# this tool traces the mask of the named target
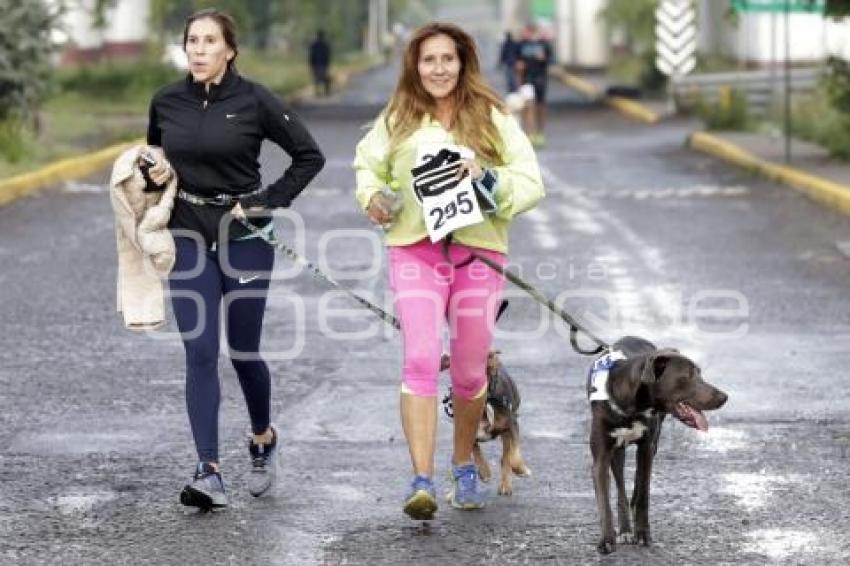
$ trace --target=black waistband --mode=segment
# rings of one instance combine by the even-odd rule
[[[232,206],[239,202],[242,198],[259,194],[267,190],[267,187],[261,187],[252,191],[235,195],[224,193],[219,193],[212,197],[204,196],[199,195],[183,188],[178,189],[177,197],[192,204],[200,205],[219,206]]]

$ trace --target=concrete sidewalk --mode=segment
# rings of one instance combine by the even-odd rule
[[[785,163],[784,139],[780,136],[749,132],[693,132],[686,141],[690,147],[790,186],[803,192],[813,199],[845,214],[850,214],[850,163],[831,157],[826,149],[815,144],[796,139],[792,143],[792,159],[790,164]],[[614,96],[607,96],[608,80],[603,73],[584,73],[580,76],[562,68],[553,67],[551,73],[563,83],[591,101],[602,101],[627,116],[643,123],[655,124],[669,114],[668,101],[660,99],[635,100]]]
[[[693,148],[786,184],[805,193],[813,199],[846,214],[850,214],[850,164],[832,157],[826,149],[815,144],[796,139],[792,141],[792,158],[789,164],[785,164],[785,146],[783,137],[763,133],[743,132],[695,132],[689,136],[688,144]]]

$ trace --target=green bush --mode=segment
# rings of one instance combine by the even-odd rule
[[[827,59],[827,74],[822,83],[822,85],[828,97],[830,105],[841,113],[850,114],[850,63],[834,56]]]
[[[834,89],[827,80],[813,93],[795,100],[792,111],[792,130],[795,135],[824,147],[833,155],[845,159],[850,159],[850,115],[839,110],[833,105]]]
[[[711,130],[746,130],[751,126],[752,122],[746,97],[738,91],[732,90],[721,95],[719,100],[710,102],[702,101],[698,102],[696,109],[697,114],[702,118],[707,128]]]
[[[609,29],[623,36],[622,44],[613,49],[610,75],[617,80],[640,87],[653,92],[660,92],[666,87],[667,78],[655,68],[655,10],[657,6],[657,0],[610,0],[605,9],[600,12],[600,16]]]
[[[0,160],[15,164],[28,155],[28,146],[25,135],[23,125],[20,121],[14,118],[9,118],[0,122]]]
[[[60,90],[67,92],[72,92],[88,97],[104,100],[110,100],[141,97],[148,98],[159,88],[177,79],[181,73],[150,58],[135,61],[108,62],[84,65],[74,69],[60,72],[59,80]]]

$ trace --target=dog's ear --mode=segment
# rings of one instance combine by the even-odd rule
[[[643,369],[641,376],[641,382],[650,385],[656,383],[663,373],[670,360],[674,357],[682,357],[677,350],[669,349],[657,351],[648,357]]]
[[[491,350],[488,354],[486,367],[488,376],[493,372],[497,372],[499,367],[501,364],[499,356],[501,352],[498,350]]]

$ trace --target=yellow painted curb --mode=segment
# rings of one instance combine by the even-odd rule
[[[605,98],[607,103],[621,112],[639,121],[650,124],[654,124],[660,121],[661,117],[657,113],[638,103],[633,100],[626,98],[614,96],[610,96]]]
[[[627,98],[615,96],[606,96],[600,89],[590,82],[578,76],[559,68],[554,68],[551,74],[561,80],[566,86],[575,90],[592,100],[602,100],[607,104],[627,116],[644,123],[653,124],[661,121],[661,116],[640,103]]]
[[[144,143],[143,138],[134,141],[117,144],[92,153],[60,160],[35,171],[23,174],[4,180],[0,180],[0,206],[5,205],[23,196],[55,184],[93,174],[103,169],[109,165],[126,149],[140,143]]]
[[[604,98],[604,94],[592,83],[582,78],[567,72],[561,68],[553,67],[550,71],[551,75],[556,77],[568,87],[579,92],[579,93],[592,100]]]
[[[688,139],[688,145],[693,148],[790,186],[806,194],[812,199],[850,216],[850,187],[791,167],[764,160],[742,149],[736,145],[704,132],[693,132]]]

